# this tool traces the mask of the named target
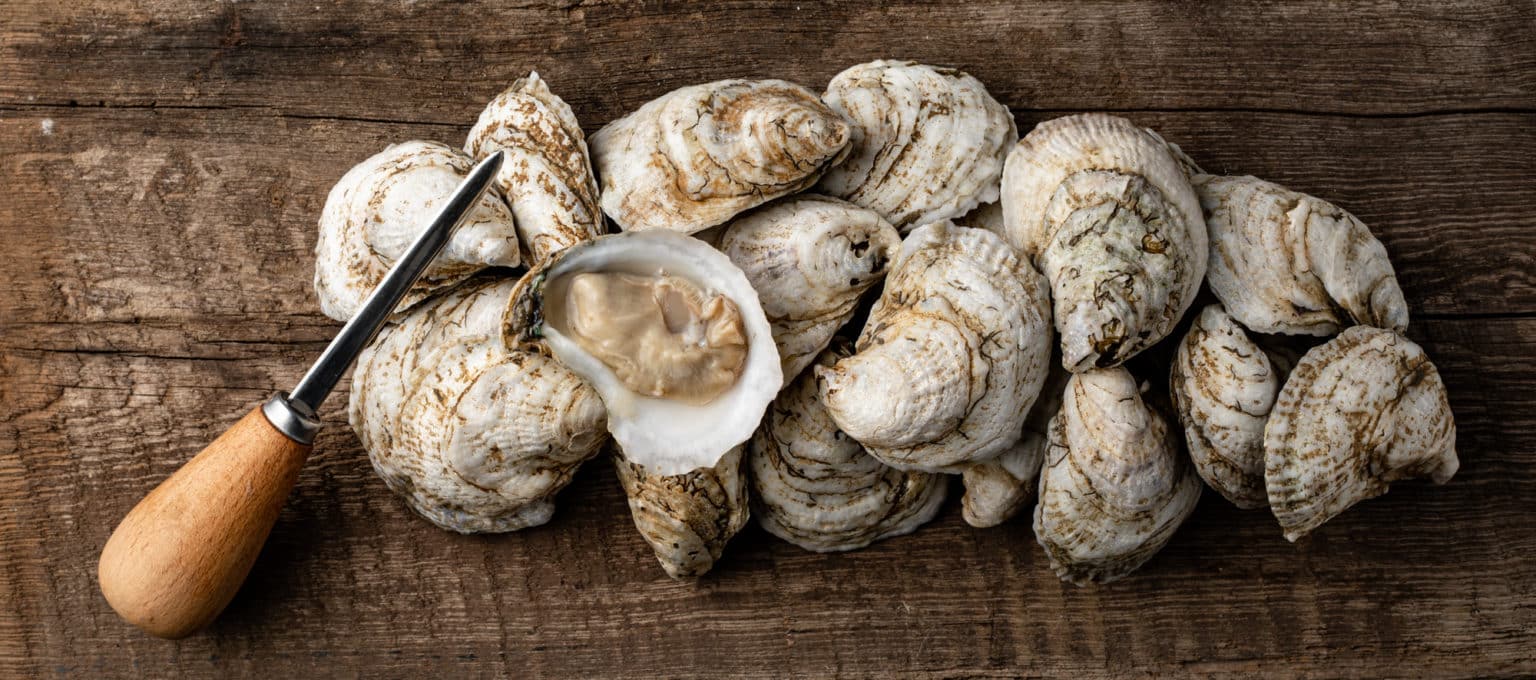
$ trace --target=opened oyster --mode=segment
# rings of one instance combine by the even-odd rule
[[[1006,159],[1001,200],[1009,241],[1032,259],[1050,282],[1056,329],[1061,334],[1062,360],[1070,371],[1115,366],[1168,335],[1191,304],[1207,268],[1208,243],[1200,205],[1183,167],[1163,140],[1125,119],[1101,114],[1081,114],[1043,122],[1022,139]]]
[[[619,451],[615,457],[615,468],[626,494],[634,523],[655,554],[663,569],[673,578],[698,576],[707,572],[720,557],[726,544],[746,523],[749,517],[746,472],[741,468],[742,448],[738,446],[730,449],[712,466],[674,475],[657,474],[648,467],[631,462]]]
[[[398,258],[420,234],[475,165],[471,156],[436,142],[412,141],[393,145],[349,170],[330,191],[319,222],[314,285],[323,313],[337,320],[348,321]],[[512,215],[499,189],[488,189],[445,248],[401,301],[402,310],[426,298],[431,292],[456,284],[488,266],[517,266],[520,261],[519,246]]]
[[[1250,176],[1232,177],[1202,177],[1196,187],[1205,210],[1211,238],[1209,285],[1234,319],[1255,332],[1326,336],[1357,323],[1403,332],[1409,323],[1407,306],[1384,247],[1356,217],[1329,203]]]
[[[1115,581],[1135,570],[1161,549],[1194,509],[1202,486],[1195,472],[1181,454],[1164,418],[1143,402],[1134,378],[1122,367],[1074,373],[1067,386],[1061,410],[1052,421],[1034,521],[1035,534],[1058,577],[1074,583]]]
[[[1069,373],[1056,365],[1051,368],[1038,398],[1024,419],[1021,439],[995,458],[966,466],[962,475],[965,492],[962,501],[962,515],[967,524],[980,528],[996,526],[1012,518],[1034,498],[1049,439],[1049,423],[1059,410]]]
[[[669,476],[715,466],[726,452],[748,440],[783,380],[770,328],[756,294],[744,274],[723,254],[699,240],[671,232],[630,232],[605,236],[560,251],[521,280],[514,294],[511,330],[520,344],[545,348],[600,393],[608,412],[608,426],[627,459],[656,475]]]
[[[352,377],[348,417],[380,477],[416,511],[442,528],[465,533],[511,531],[546,523],[554,511],[553,496],[569,482],[576,468],[598,451],[605,438],[603,405],[597,394],[576,376],[545,355],[511,350],[502,343],[502,325],[514,284],[513,280],[472,282],[425,303],[383,331],[360,355]]]
[[[1049,310],[1043,277],[993,233],[939,222],[916,229],[904,242],[881,293],[858,340],[857,352],[829,367],[815,367],[824,404],[839,428],[864,445],[872,455],[895,468],[958,473],[962,464],[989,459],[1013,445],[1021,435],[1019,417],[1033,405],[1045,378],[1050,351]]]
[[[980,204],[997,201],[1005,154],[1020,137],[1008,108],[995,100],[980,81],[958,70],[924,65],[909,61],[880,60],[854,66],[833,77],[823,97],[827,105],[853,123],[849,157],[822,177],[819,190],[876,211],[905,233],[921,225],[962,216]]]
[[[844,158],[849,134],[849,124],[803,87],[780,80],[726,80],[678,89],[603,127],[590,140],[594,163],[601,182],[602,209],[624,230],[669,230],[692,233],[724,222],[744,210],[812,186],[828,166]]]
[[[1282,368],[1228,315],[1219,303],[1205,307],[1179,345],[1170,372],[1170,392],[1186,435],[1190,456],[1197,471],[1207,484],[1240,508],[1251,509],[1268,505],[1264,481],[1265,456],[1263,450],[1264,428],[1284,378]]]
[[[1358,502],[1384,494],[1393,481],[1425,477],[1438,484],[1448,482],[1460,465],[1455,449],[1455,425],[1439,373],[1418,345],[1395,331],[1356,325],[1328,342],[1307,352],[1295,367],[1278,396],[1264,432],[1265,480],[1269,503],[1288,540],[1295,541]]]
[[[468,135],[465,150],[478,160],[498,151],[507,152],[496,183],[506,198],[516,222],[516,230],[526,254],[524,259],[531,267],[543,262],[554,252],[604,233],[596,185],[583,132],[569,106],[552,92],[536,72],[516,81],[489,103]]]
[[[768,532],[805,549],[821,552],[852,550],[884,538],[909,533],[935,517],[946,495],[947,479],[939,474],[891,469],[869,455],[858,442],[839,430],[820,401],[815,375],[807,372],[791,383],[776,399],[748,448],[755,517]],[[846,353],[846,347],[827,350],[817,360],[818,365],[829,366]]]
[[[836,199],[812,195],[798,195],[764,206],[730,222],[715,243],[746,275],[756,291],[773,330],[786,383],[799,374],[827,346],[836,330],[850,319],[862,293],[884,277],[901,241],[895,229],[875,212]]]

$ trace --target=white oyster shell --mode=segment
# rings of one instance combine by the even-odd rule
[[[1169,334],[1192,302],[1207,268],[1207,236],[1199,202],[1180,162],[1173,157],[1165,141],[1124,119],[1102,114],[1082,114],[1045,121],[1024,137],[1009,155],[1004,172],[1001,200],[1009,241],[1032,259],[1049,281],[1064,365],[1073,371],[1117,365]]]
[[[630,232],[608,235],[564,249],[523,278],[514,296],[515,341],[523,345],[546,348],[563,364],[590,384],[601,395],[608,412],[608,427],[627,459],[660,476],[680,475],[696,469],[713,468],[727,452],[747,441],[784,381],[770,326],[748,278],[723,254],[698,239],[672,232]],[[728,390],[703,405],[639,394],[627,388],[611,369],[543,320],[543,292],[548,282],[577,273],[614,271],[648,275],[663,273],[688,280],[711,294],[720,294],[732,301],[741,315],[748,346],[743,371]]]
[[[508,201],[524,251],[524,261],[531,266],[544,262],[553,252],[603,234],[604,228],[598,192],[583,132],[570,108],[535,72],[516,81],[487,105],[468,135],[465,150],[479,160],[501,150],[507,153],[496,182]]]
[[[314,287],[323,313],[337,320],[348,321],[398,258],[421,233],[473,167],[473,159],[458,150],[434,142],[414,141],[393,145],[350,169],[331,190],[319,221]],[[435,291],[455,284],[489,266],[515,266],[520,263],[519,246],[512,215],[499,189],[490,188],[486,192],[442,252],[402,300],[400,311],[419,302]]]
[[[800,85],[778,80],[726,80],[676,89],[600,129],[589,141],[600,184],[602,210],[624,230],[669,230],[691,233],[725,222],[736,214],[777,197],[794,193],[813,185],[827,167],[844,157],[849,135],[849,124]]]
[[[1038,398],[1024,419],[1021,439],[995,458],[965,467],[962,477],[965,493],[962,500],[962,516],[969,525],[980,528],[996,526],[1011,519],[1034,498],[1049,439],[1049,422],[1059,410],[1069,374],[1057,365],[1052,366]]]
[[[786,383],[802,372],[830,342],[833,335],[852,315],[862,293],[884,277],[901,243],[898,232],[875,212],[837,199],[812,195],[799,195],[780,200],[745,214],[727,224],[715,243],[746,275],[756,291],[773,331]]]
[[[1393,481],[1425,477],[1439,484],[1449,481],[1460,465],[1455,449],[1455,426],[1444,386],[1435,367],[1417,344],[1394,331],[1356,325],[1328,342],[1307,352],[1295,367],[1278,396],[1264,433],[1265,479],[1269,503],[1288,540],[1295,541],[1358,502],[1384,494]]]
[[[818,190],[875,210],[905,233],[921,225],[962,216],[979,204],[997,201],[1005,155],[1020,136],[1008,108],[995,100],[978,79],[955,69],[930,66],[908,61],[879,60],[851,67],[832,78],[822,100],[853,124],[849,157],[824,175]]]
[[[991,232],[941,222],[919,228],[906,239],[858,341],[856,353],[829,367],[813,368],[821,383],[821,397],[836,424],[886,464],[903,469],[958,472],[963,464],[992,458],[1014,444],[1021,435],[1019,415],[1028,412],[1040,391],[1050,353],[1049,309],[1043,277]]]
[[[441,527],[462,533],[511,531],[548,522],[554,510],[553,496],[569,482],[577,466],[596,453],[606,438],[603,406],[597,394],[553,360],[542,355],[509,349],[502,343],[502,326],[514,281],[474,281],[421,305],[387,328],[360,354],[352,378],[349,419],[380,477],[419,514]]]
[[[1178,346],[1170,372],[1170,393],[1184,430],[1191,459],[1204,482],[1241,509],[1253,509],[1268,505],[1264,481],[1264,428],[1283,380],[1282,371],[1272,363],[1267,353],[1230,317],[1219,303],[1204,308]]]
[[[628,460],[619,452],[614,457],[615,467],[626,494],[634,523],[667,574],[674,578],[694,577],[706,573],[720,557],[726,544],[746,523],[749,517],[746,471],[741,468],[742,447],[730,448],[712,467],[702,468],[677,475],[660,475]]]
[[[1142,401],[1135,379],[1121,367],[1074,373],[1067,387],[1061,410],[1050,424],[1050,438],[1035,511],[1034,530],[1058,577],[1074,583],[1114,581],[1132,572],[1163,547],[1196,506],[1202,488],[1198,476],[1181,453],[1165,419]]]
[[[854,550],[884,538],[910,533],[936,516],[947,493],[947,480],[943,475],[890,468],[868,454],[859,443],[838,429],[821,402],[814,374],[806,373],[791,383],[771,405],[763,423],[748,445],[755,518],[768,532],[805,549],[821,552]],[[829,349],[817,361],[818,365],[830,365],[847,353]]]
[[[1212,290],[1236,320],[1255,332],[1327,336],[1355,323],[1403,331],[1410,321],[1407,306],[1384,247],[1356,217],[1332,204],[1250,176],[1201,178],[1195,185],[1206,214],[1211,237],[1208,279]]]

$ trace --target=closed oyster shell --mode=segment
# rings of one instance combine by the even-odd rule
[[[905,233],[921,225],[962,216],[980,204],[997,200],[1005,155],[1020,136],[1009,109],[995,100],[979,80],[961,71],[904,61],[880,60],[851,67],[831,79],[822,100],[853,123],[849,157],[824,175],[818,188],[823,192],[875,210]]]
[[[1440,485],[1450,480],[1460,465],[1455,449],[1455,427],[1444,386],[1435,367],[1416,343],[1393,331],[1357,325],[1328,342],[1305,353],[1279,393],[1264,433],[1265,477],[1269,503],[1288,540],[1295,541],[1358,502],[1384,494],[1393,481],[1425,477]]]
[[[806,368],[829,343],[834,333],[851,318],[861,294],[884,277],[901,243],[897,231],[875,212],[833,198],[801,194],[764,206],[730,222],[715,244],[745,273],[758,295],[773,332],[786,384]]]
[[[476,281],[427,302],[386,328],[360,355],[351,381],[349,419],[380,477],[418,513],[442,528],[465,533],[511,531],[546,523],[553,514],[553,496],[569,482],[576,468],[597,452],[605,438],[603,405],[595,392],[547,356],[508,349],[502,342],[502,325],[514,281]]]
[[[1035,403],[1024,420],[1021,439],[994,459],[973,464],[965,468],[962,479],[965,490],[962,505],[962,517],[969,525],[980,528],[996,526],[1011,519],[1034,498],[1049,438],[1049,422],[1059,410],[1069,374],[1058,366],[1053,366]]]
[[[871,454],[892,467],[940,472],[960,472],[963,464],[992,458],[1014,444],[1021,435],[1018,417],[1032,406],[1045,379],[1050,351],[1049,309],[1043,277],[993,233],[940,222],[915,230],[905,241],[858,340],[857,352],[829,367],[815,367],[825,405],[839,428],[863,444]]]
[[[1050,435],[1033,528],[1058,577],[1077,584],[1115,581],[1135,570],[1161,549],[1196,506],[1202,488],[1198,477],[1177,448],[1176,439],[1162,416],[1143,402],[1134,379],[1123,367],[1074,373],[1068,385],[1061,410],[1050,423]]]
[[[1329,203],[1250,176],[1201,178],[1196,185],[1210,231],[1209,285],[1234,319],[1255,332],[1328,336],[1349,325],[1362,324],[1399,331],[1405,330],[1409,322],[1407,306],[1384,247],[1355,216]]]
[[[706,573],[720,557],[726,544],[749,520],[747,480],[741,465],[742,446],[729,450],[713,467],[697,469],[680,475],[660,475],[626,459],[618,450],[614,457],[615,467],[627,497],[633,521],[668,575],[674,578],[694,577]]]
[[[1268,354],[1230,317],[1219,303],[1204,308],[1178,346],[1170,372],[1170,392],[1181,422],[1194,466],[1206,483],[1239,508],[1252,509],[1268,505],[1264,481],[1264,429],[1284,377],[1281,369],[1273,364]]]
[[[883,538],[910,533],[936,516],[947,493],[947,478],[938,474],[894,470],[867,454],[859,443],[838,429],[821,402],[815,376],[806,372],[780,393],[748,447],[755,517],[768,532],[808,550],[826,552],[858,549]],[[829,350],[816,359],[818,365],[829,366],[847,351]]]
[[[479,160],[501,150],[507,153],[496,182],[508,201],[524,251],[524,261],[531,266],[544,262],[553,252],[600,236],[604,230],[597,189],[584,135],[570,107],[550,90],[536,72],[518,80],[489,103],[468,135],[465,150]]]
[[[1208,254],[1207,236],[1198,201],[1183,168],[1165,141],[1125,119],[1101,114],[1081,114],[1043,122],[1021,140],[1008,157],[1003,179],[1001,200],[1009,241],[1032,259],[1051,283],[1056,329],[1060,333],[1063,365],[1075,372],[1094,367],[1115,366],[1168,335],[1191,303],[1205,274]]]
[[[846,153],[850,125],[800,85],[778,80],[725,80],[677,89],[600,129],[589,141],[600,184],[602,210],[624,230],[669,230],[691,233],[722,223],[741,212],[778,197],[798,192],[814,184],[828,166],[841,160]]]
[[[435,142],[412,141],[390,146],[349,170],[331,190],[319,221],[314,285],[323,314],[340,321],[349,320],[399,257],[419,235],[475,164],[467,154]],[[499,189],[488,189],[441,253],[401,301],[399,311],[411,307],[437,290],[455,285],[488,266],[515,266],[521,263],[513,217]]]

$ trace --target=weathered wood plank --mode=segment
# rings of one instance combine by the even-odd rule
[[[598,119],[612,118],[671,86],[729,76],[790,78],[817,88],[844,66],[893,55],[968,68],[1015,107],[1048,109],[1292,109],[1359,114],[1536,108],[1536,6],[1528,2],[1303,2],[1299,3],[1005,2],[778,3],[765,0],[707,3],[384,3],[353,0],[319,10],[307,3],[214,4],[189,0],[149,3],[12,1],[0,30],[0,103],[259,107],[300,115],[457,123],[472,115],[497,87],[533,67],[566,91],[601,94],[588,105]]]
[[[1536,625],[1536,535],[1526,518],[1536,498],[1536,385],[1528,361],[1536,352],[1536,319],[1482,322],[1427,321],[1414,330],[1443,372],[1458,419],[1463,471],[1445,488],[1413,482],[1347,513],[1298,546],[1285,543],[1268,514],[1237,511],[1211,493],[1169,547],[1133,578],[1113,586],[1081,589],[1056,582],[1023,520],[987,532],[964,527],[952,502],[941,521],[908,536],[846,555],[814,555],[751,530],[735,541],[717,570],[694,585],[665,579],[629,523],[621,493],[606,464],[589,465],[566,493],[552,525],[505,537],[463,537],[442,532],[415,518],[382,487],[345,425],[339,397],[326,414],[332,422],[245,591],[210,633],[176,644],[149,639],[120,623],[94,590],[94,558],[114,522],[148,489],[304,360],[311,348],[272,346],[266,358],[244,354],[192,359],[71,351],[8,351],[0,453],[0,543],[12,549],[0,556],[0,587],[23,617],[0,621],[0,640],[21,641],[20,658],[0,654],[0,664],[20,662],[27,675],[202,674],[281,667],[351,675],[413,675],[450,670],[585,677],[869,674],[900,667],[921,675],[1048,673],[1280,672],[1319,676],[1408,667],[1437,674],[1536,672],[1530,644]]]

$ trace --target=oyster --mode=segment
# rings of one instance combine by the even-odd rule
[[[995,100],[980,81],[964,72],[905,61],[880,60],[851,67],[831,79],[823,98],[827,105],[852,122],[849,157],[822,177],[818,190],[876,211],[905,233],[921,225],[962,216],[980,204],[996,201],[1005,156],[1020,136],[1008,108]]]
[[[1027,412],[1041,389],[1050,352],[1049,310],[1043,277],[993,233],[940,222],[916,229],[903,243],[884,288],[858,340],[857,352],[829,367],[815,366],[824,404],[838,427],[864,445],[871,454],[892,467],[956,473],[963,464],[992,458],[1014,444],[1020,436],[1019,414]]]
[[[1135,570],[1161,549],[1196,506],[1202,486],[1195,472],[1182,456],[1164,418],[1143,402],[1133,376],[1119,367],[1075,373],[1068,383],[1060,412],[1053,418],[1034,520],[1035,533],[1058,577],[1074,583],[1115,581]]]
[[[353,373],[349,407],[350,422],[382,480],[417,513],[443,528],[464,533],[512,531],[548,522],[554,510],[553,496],[569,482],[577,466],[595,454],[605,439],[603,402],[580,379],[546,356],[509,349],[502,342],[502,324],[514,282],[487,280],[469,283],[419,306],[382,332],[360,355]]]
[[[1268,505],[1264,481],[1265,456],[1263,450],[1264,429],[1284,377],[1282,368],[1273,364],[1269,356],[1217,303],[1204,308],[1178,346],[1170,372],[1170,392],[1184,430],[1190,455],[1196,469],[1205,482],[1239,508],[1252,509]]]
[[[777,197],[794,193],[813,185],[828,166],[844,158],[849,134],[849,124],[803,87],[780,80],[725,80],[674,90],[600,129],[590,140],[593,159],[601,184],[601,202],[604,212],[624,230],[669,230],[692,233],[724,222],[735,215]]]
[[[1250,176],[1201,178],[1196,187],[1206,213],[1210,234],[1209,285],[1234,319],[1255,332],[1327,336],[1348,325],[1363,324],[1403,332],[1409,323],[1407,306],[1384,247],[1357,218],[1332,204]]]
[[[1039,397],[1024,419],[1022,435],[1018,442],[993,459],[969,465],[964,470],[962,479],[965,490],[962,505],[963,518],[969,525],[980,528],[996,526],[1011,519],[1034,498],[1048,440],[1049,422],[1059,410],[1069,373],[1054,365],[1049,372]]]
[[[942,475],[889,468],[867,454],[861,445],[839,430],[820,401],[815,375],[806,372],[780,393],[748,447],[755,517],[768,532],[808,550],[824,552],[858,549],[883,538],[910,533],[936,515],[946,497],[947,479]],[[816,365],[829,366],[846,353],[846,348],[834,348],[818,357]]]
[[[392,145],[349,170],[330,191],[319,222],[314,284],[323,314],[342,322],[350,319],[400,255],[406,250],[474,166],[472,158],[461,152],[436,142],[413,141]],[[519,246],[512,215],[499,189],[489,188],[439,256],[406,295],[399,308],[403,310],[423,300],[434,291],[456,284],[489,266],[515,266],[520,263]]]
[[[524,251],[524,261],[531,266],[544,262],[553,252],[603,234],[604,226],[598,200],[598,192],[583,132],[569,106],[552,92],[536,72],[518,80],[488,104],[467,137],[465,150],[478,160],[503,149],[508,153],[496,179],[509,204]]]
[[[1439,484],[1449,481],[1460,465],[1455,449],[1455,426],[1444,386],[1435,367],[1417,344],[1394,331],[1356,325],[1328,342],[1307,352],[1296,366],[1278,396],[1264,432],[1265,478],[1269,503],[1288,540],[1295,541],[1358,502],[1381,495],[1393,481],[1425,477]]]
[[[723,254],[697,239],[670,232],[632,232],[608,235],[563,250],[522,278],[514,295],[511,330],[520,346],[544,348],[601,394],[608,413],[608,426],[628,460],[647,468],[652,475],[670,476],[715,466],[728,451],[748,440],[784,380],[768,322],[747,277]]]
[[[726,544],[746,523],[749,517],[746,473],[741,468],[742,448],[738,445],[728,450],[714,465],[675,475],[662,475],[627,459],[620,453],[614,457],[616,471],[626,494],[634,523],[655,554],[663,569],[673,578],[698,576],[707,572],[720,557]]]
[[[730,222],[715,245],[742,269],[757,292],[773,331],[786,384],[795,377],[826,348],[835,331],[850,319],[862,293],[883,278],[900,244],[900,234],[875,212],[835,199],[812,195],[798,195],[764,206]]]
[[[1094,367],[1115,366],[1168,335],[1190,305],[1205,273],[1208,250],[1206,230],[1198,201],[1183,168],[1162,139],[1124,119],[1101,114],[1081,114],[1043,122],[1021,140],[1008,157],[1003,178],[1001,200],[1009,241],[1032,259],[1051,284],[1056,329],[1060,333],[1063,365],[1075,372]]]

